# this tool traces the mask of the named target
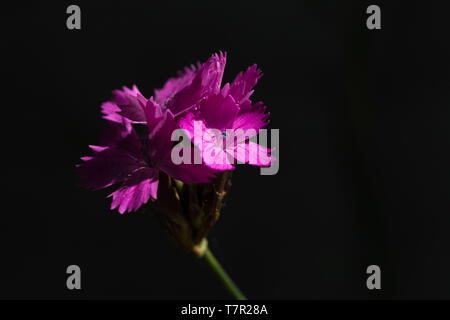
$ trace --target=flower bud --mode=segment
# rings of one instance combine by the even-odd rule
[[[231,172],[227,171],[220,174],[212,183],[194,184],[185,184],[168,176],[162,172],[160,176],[158,190],[158,198],[157,203],[160,213],[160,220],[166,230],[172,239],[183,248],[197,256],[202,257],[207,247],[207,242],[206,237],[209,231],[215,224],[219,218],[224,199],[228,191],[231,184]]]

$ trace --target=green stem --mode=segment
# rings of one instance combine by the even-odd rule
[[[208,264],[219,279],[225,287],[234,298],[238,300],[247,300],[247,299],[233,281],[226,272],[212,253],[208,247],[203,256]]]

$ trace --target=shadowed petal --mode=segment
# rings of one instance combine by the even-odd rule
[[[105,150],[109,148],[104,146],[89,145],[89,148],[95,153],[97,153]]]
[[[250,141],[248,142],[238,143],[234,151],[234,156],[239,162],[259,166],[269,166],[274,159],[270,154],[271,150],[259,144]]]
[[[93,157],[84,157],[84,162],[77,166],[78,173],[81,180],[81,186],[95,190],[105,188],[119,182],[122,182],[130,173],[139,168],[142,167],[142,163],[123,151],[116,147],[111,147],[99,152]]]
[[[195,75],[196,70],[200,67],[200,63],[196,66],[192,65],[193,66],[187,67],[182,71],[178,72],[178,76],[174,78],[167,80],[163,87],[154,91],[155,98],[155,102],[164,107],[168,101],[175,95],[191,83]]]
[[[77,166],[78,173],[81,180],[81,185],[91,189],[99,189],[104,188],[116,183],[121,182],[133,171],[145,165],[141,151],[141,144],[139,138],[134,131],[129,131],[128,127],[115,122],[110,122],[111,126],[108,130],[109,134],[105,135],[103,146],[90,146],[94,153],[93,157],[82,157],[83,163]]]
[[[104,102],[101,107],[104,119],[109,120],[115,122],[122,122],[122,116],[124,116],[135,122],[140,122],[144,121],[142,108],[139,104],[145,104],[146,100],[141,94],[137,86],[133,85],[131,89],[125,86],[118,90],[113,90],[111,101]]]
[[[109,101],[105,102],[101,105],[102,114],[103,112],[103,118],[105,119],[114,122],[119,122],[119,124],[122,120],[122,116],[117,113],[121,111],[121,109],[114,102]]]
[[[204,97],[211,94],[219,93],[226,61],[226,54],[221,53],[219,54],[215,54],[203,64],[200,67],[196,72],[195,75],[190,84],[176,94],[167,104],[168,107],[175,115],[187,109],[196,104]]]
[[[145,107],[144,109],[146,120],[149,130],[150,130],[155,127],[156,127],[159,121],[162,117],[163,113],[161,106],[153,100],[152,96],[147,102]]]
[[[144,110],[145,104],[146,106],[147,100],[140,93],[135,96],[128,94],[123,94],[122,99],[122,103],[117,105],[121,110],[119,114],[133,122],[140,123],[145,123],[146,121]]]
[[[152,160],[155,166],[161,166],[170,161],[171,161],[170,156],[172,148],[174,142],[171,141],[171,137],[174,130],[178,128],[173,115],[169,110],[166,110],[159,119],[157,119],[155,126],[148,126],[149,130],[148,138],[149,152],[149,156]]]
[[[203,118],[208,128],[214,128],[222,131],[233,128],[233,123],[235,118],[239,111],[239,108],[235,101],[231,95],[223,96],[220,92],[219,94],[210,96],[203,101],[200,106],[200,111]]]
[[[265,108],[260,108],[253,111],[243,113],[239,113],[234,120],[232,127],[234,129],[241,129],[246,130],[251,129],[258,130],[266,127],[268,123],[268,118],[269,114],[265,113]]]
[[[125,180],[123,185],[109,196],[113,198],[111,209],[118,208],[119,213],[124,214],[122,213],[134,211],[140,208],[143,204],[147,203],[150,198],[157,199],[158,179],[158,170],[147,168],[141,168],[136,170]]]
[[[257,65],[252,65],[243,73],[239,73],[231,84],[228,92],[235,98],[236,102],[240,104],[249,98],[253,92],[252,90],[261,76],[262,76],[261,70],[257,69]]]
[[[121,145],[121,148],[130,153],[135,154],[137,153],[141,145],[140,140],[132,126],[130,121],[122,116],[122,123],[108,121],[108,125],[102,132],[100,136],[100,146],[107,146],[111,147]]]

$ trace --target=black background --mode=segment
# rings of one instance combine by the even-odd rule
[[[2,94],[4,155],[1,227],[1,298],[64,298],[215,299],[229,297],[205,265],[173,245],[161,229],[152,211],[120,215],[109,210],[111,189],[93,192],[78,188],[74,167],[80,156],[88,154],[87,144],[95,144],[105,123],[100,117],[100,104],[109,98],[111,90],[136,83],[146,97],[187,64],[206,60],[212,53],[222,50],[229,54],[224,81],[231,81],[237,72],[256,62],[264,72],[253,97],[266,103],[271,113],[271,128],[280,129],[280,172],[274,176],[260,176],[258,168],[240,166],[233,178],[233,187],[221,219],[209,236],[211,248],[250,299],[388,298],[450,298],[450,201],[450,124],[450,56],[448,14],[443,1],[305,1],[175,2],[132,1],[95,3],[78,1],[17,6],[2,13],[3,76],[11,87]],[[374,263],[382,267],[382,290],[369,291],[366,287],[366,267]],[[69,291],[66,287],[66,268],[73,263],[82,268],[82,291]],[[366,7],[371,4],[381,5],[383,29],[370,31],[366,27]],[[78,3],[82,13],[82,30],[66,29],[66,7]]]

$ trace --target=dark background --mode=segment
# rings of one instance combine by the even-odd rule
[[[89,152],[87,144],[95,144],[105,123],[100,117],[100,104],[109,98],[111,90],[136,83],[146,97],[187,64],[205,60],[220,49],[229,53],[224,81],[231,81],[237,72],[256,62],[264,73],[253,97],[266,103],[271,112],[271,127],[280,129],[280,172],[274,176],[259,176],[259,168],[239,166],[233,178],[233,187],[221,219],[209,236],[211,248],[250,299],[390,298],[450,298],[450,168],[450,86],[448,12],[441,1],[306,1],[174,2],[133,1],[94,3],[79,1],[18,6],[2,12],[3,75],[9,85],[2,95],[4,143],[2,183],[4,189],[0,219],[1,298],[63,298],[216,299],[229,297],[204,263],[177,248],[163,232],[152,211],[121,215],[109,210],[110,200],[105,198],[113,189],[92,192],[77,187],[74,165]],[[82,268],[82,291],[69,291],[66,287],[66,268],[73,263]],[[371,4],[381,5],[383,29],[370,31],[366,27],[366,7]],[[366,268],[373,263],[381,267],[382,290],[369,291],[366,287]],[[66,28],[66,7],[78,3],[82,13],[82,29],[71,31]]]

